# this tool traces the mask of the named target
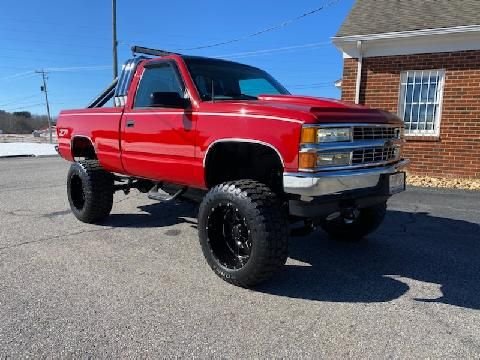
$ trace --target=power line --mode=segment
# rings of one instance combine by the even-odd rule
[[[0,111],[2,110],[11,113],[16,112],[19,110],[27,110],[36,107],[40,106],[44,106],[46,104],[43,102],[41,103],[33,104],[16,108],[12,109],[5,109],[7,110],[0,109]],[[55,103],[50,103],[50,105],[55,105],[55,106],[59,105],[70,104],[72,103],[64,102],[53,102]]]
[[[3,80],[10,80],[22,78],[27,78],[35,75],[33,70],[29,70],[31,71],[27,71],[14,74],[1,78],[0,77],[0,81]]]
[[[291,19],[284,21],[280,24],[251,33],[244,36],[232,39],[211,44],[208,44],[189,48],[185,48],[175,49],[178,51],[184,51],[197,50],[216,47],[225,45],[241,41],[249,38],[254,37],[286,27],[292,23],[319,12],[331,6],[340,0],[332,0],[327,3],[321,6],[300,15]]]
[[[242,52],[227,54],[212,56],[221,58],[223,57],[234,58],[240,58],[259,55],[265,55],[273,53],[284,51],[295,50],[307,48],[315,48],[332,44],[329,42],[318,42],[316,43],[311,43],[299,45],[290,46],[282,47],[277,48],[263,49],[252,51]]]
[[[92,66],[79,66],[61,67],[57,67],[45,68],[45,71],[52,72],[69,72],[86,71],[90,71],[110,69],[112,67],[109,65],[94,65]],[[9,80],[32,77],[36,73],[32,70],[28,70],[30,71],[21,72],[4,77],[0,79],[0,80]]]
[[[32,68],[27,66],[21,67],[6,65],[2,65],[2,70],[4,69],[21,70],[27,70]]]
[[[46,56],[41,56],[36,52],[32,52],[33,55],[22,54],[14,55],[3,55],[3,52],[0,56],[1,59],[24,60],[31,60],[48,62],[54,61],[59,58],[65,58],[74,59],[85,58],[85,52],[89,52],[87,50],[82,54],[77,54],[65,52],[58,52],[57,55],[53,55],[53,53],[43,52],[42,55],[47,55],[51,54],[50,58]],[[100,57],[105,58],[106,53],[102,53]]]
[[[38,106],[42,105],[46,105],[44,104],[46,103],[43,102],[39,103],[31,104],[20,107],[15,108],[6,110],[6,111],[11,112],[18,110],[27,109]]]
[[[65,32],[58,33],[58,23],[55,28],[41,27],[36,27],[34,31],[26,28],[22,28],[2,27],[0,23],[0,29],[4,33],[10,32],[15,35],[22,34],[30,35],[31,34],[50,37],[54,33],[56,37],[66,40],[73,37],[75,40],[86,39],[92,40],[93,39],[107,39],[108,35],[103,34],[104,29],[97,29],[94,35],[88,36],[78,36],[81,35],[85,35],[86,31],[77,31],[78,27],[70,28],[63,28],[75,32],[73,36]],[[89,26],[88,29],[93,30]],[[59,37],[58,35],[63,35]]]
[[[43,54],[46,52],[45,49],[40,49],[36,50],[32,49],[23,49],[7,48],[3,49],[2,47],[2,55],[5,50],[6,54],[7,52],[7,56],[1,56],[4,57],[11,57],[10,53],[16,54],[20,53],[37,54]],[[50,55],[65,56],[75,56],[77,57],[84,56],[85,52],[86,51],[84,47],[80,46],[75,49],[79,51],[80,52],[66,52],[61,50],[57,51],[54,51],[48,50],[48,54]],[[101,51],[95,50],[97,54]],[[103,50],[106,50],[105,46],[104,48],[100,48]]]
[[[83,23],[73,23],[69,22],[67,30],[68,29],[74,30],[79,29],[93,30],[92,29],[92,25],[98,25],[93,28],[94,30],[98,30],[100,31],[107,30],[104,24],[100,22],[96,23],[89,22],[88,24]],[[54,30],[59,26],[58,21],[47,21],[43,19],[29,19],[28,22],[30,24],[36,24],[43,25],[43,27],[35,27],[38,29],[40,28],[48,30]],[[0,23],[4,24],[8,21],[18,24],[26,20],[23,18],[17,18],[9,16],[7,17],[2,17],[0,14]],[[15,31],[19,29],[13,29],[7,26],[8,27],[0,27],[0,29],[5,30],[11,30]],[[52,25],[51,27],[44,25]],[[27,29],[21,29],[24,31]]]
[[[225,58],[244,58],[252,56],[267,55],[279,52],[306,49],[312,49],[320,47],[332,45],[328,40],[323,42],[319,42],[274,48],[261,49],[252,51],[240,52],[227,54],[215,55],[212,57]],[[45,68],[50,72],[69,72],[89,70],[105,70],[110,68],[110,65],[94,65],[92,66],[81,66],[59,67],[55,67]],[[26,74],[33,74],[33,70],[16,74],[11,75],[4,78],[0,78],[0,80],[4,80]]]
[[[38,94],[34,94],[36,95],[27,96],[27,97],[18,98],[14,100],[12,100],[7,103],[0,104],[0,107],[12,105],[10,104],[16,104],[24,102],[26,100],[33,99],[31,98],[38,97]]]
[[[55,41],[51,40],[39,39],[34,39],[30,37],[27,39],[22,39],[21,42],[22,44],[27,43],[40,44],[60,46],[71,46],[72,38],[67,39],[65,38],[58,38],[56,34]],[[87,48],[90,49],[105,49],[105,46],[99,46],[91,45],[92,39],[84,38],[82,39],[75,39],[76,48],[83,49]],[[3,37],[2,35],[2,40],[19,41],[18,37]],[[76,40],[84,40],[90,42],[87,44],[81,43]],[[19,48],[18,51],[24,51],[23,48]],[[64,41],[58,41],[62,39]]]
[[[53,67],[44,69],[50,72],[69,72],[84,71],[97,70],[101,70],[110,69],[112,65],[95,65],[91,66],[82,66],[62,67]]]

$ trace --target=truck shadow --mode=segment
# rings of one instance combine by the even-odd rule
[[[183,223],[188,223],[196,227],[196,220],[198,209],[198,205],[188,202],[176,202],[172,203],[154,203],[152,204],[139,206],[138,209],[143,213],[131,214],[111,214],[102,225],[110,226],[114,227],[137,228],[167,227]],[[196,218],[193,222],[189,218]]]
[[[333,242],[327,238],[326,234],[320,231],[303,238],[290,238],[290,260],[283,271],[269,282],[256,288],[256,291],[282,296],[320,301],[341,302],[384,302],[393,300],[403,296],[411,301],[442,303],[480,310],[480,225],[464,221],[430,216],[425,213],[410,213],[398,211],[389,211],[386,220],[380,229],[370,236],[369,240],[354,244]]]
[[[367,240],[356,243],[344,243],[332,241],[320,230],[306,237],[290,237],[289,263],[270,281],[255,288],[256,291],[287,297],[319,301],[365,303],[392,301],[401,297],[420,302],[435,302],[480,310],[480,224],[459,220],[431,216],[426,213],[413,213],[397,211],[388,211],[384,225]],[[196,229],[197,204],[187,203],[155,203],[138,207],[143,213],[135,214],[112,214],[104,224],[115,227],[167,227],[186,222]]]

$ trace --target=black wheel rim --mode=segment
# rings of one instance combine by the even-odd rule
[[[85,204],[85,195],[83,190],[82,181],[79,176],[75,175],[71,178],[71,185],[70,183],[71,193],[71,197],[73,205],[77,210],[82,210]]]
[[[215,206],[210,210],[207,220],[207,231],[208,241],[212,254],[221,265],[229,269],[236,270],[243,268],[247,263],[250,258],[252,247],[252,243],[249,229],[246,218],[236,206],[230,203],[222,203]]]

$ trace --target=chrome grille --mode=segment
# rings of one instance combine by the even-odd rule
[[[353,140],[365,140],[386,139],[400,139],[400,128],[393,127],[373,126],[364,126],[360,127],[353,127]]]
[[[382,147],[369,148],[361,149],[353,151],[352,158],[352,165],[363,165],[386,162],[394,161],[399,159],[400,153],[400,147],[390,146]]]
[[[401,160],[402,156],[402,150],[404,143],[404,130],[401,124],[396,124],[348,123],[342,124],[336,123],[305,125],[305,127],[326,128],[350,128],[351,132],[350,141],[342,141],[318,142],[312,143],[305,141],[300,144],[300,153],[305,153],[307,152],[316,154],[316,164],[311,167],[300,168],[301,171],[311,172],[345,170],[353,170],[384,166],[388,166]],[[322,158],[318,157],[325,154]]]

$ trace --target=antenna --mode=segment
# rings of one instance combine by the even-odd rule
[[[212,103],[215,102],[214,86],[214,81],[215,80],[211,79],[211,95]]]

